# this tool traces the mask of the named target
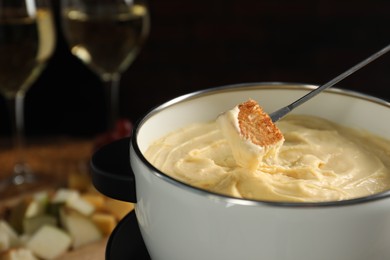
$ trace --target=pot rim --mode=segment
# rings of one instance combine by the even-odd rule
[[[131,139],[131,144],[136,155],[146,167],[150,169],[153,174],[164,181],[182,189],[208,198],[215,201],[223,201],[229,204],[234,204],[250,206],[263,206],[304,208],[311,207],[317,208],[346,206],[366,203],[383,199],[390,197],[390,190],[385,191],[368,196],[338,201],[310,202],[285,202],[260,200],[241,198],[225,195],[202,189],[188,184],[172,177],[164,173],[152,165],[144,156],[139,147],[137,140],[140,129],[147,120],[158,113],[171,106],[193,99],[221,92],[230,92],[239,90],[266,89],[309,90],[315,89],[319,86],[314,84],[288,82],[249,82],[247,83],[233,84],[209,88],[182,95],[167,101],[153,108],[134,124],[133,133]],[[370,95],[355,91],[334,87],[323,91],[325,92],[348,96],[364,100],[384,106],[390,109],[390,102]]]

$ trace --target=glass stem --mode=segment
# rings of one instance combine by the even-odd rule
[[[118,73],[114,73],[116,74],[112,74],[109,78],[104,80],[105,88],[106,92],[107,116],[107,129],[110,130],[114,129],[116,121],[119,119],[119,97],[120,83],[121,75]]]
[[[16,156],[15,163],[13,171],[13,182],[18,185],[30,181],[29,179],[31,176],[31,172],[25,160],[25,153],[24,124],[24,92],[19,92],[13,97],[8,99],[8,104],[10,112],[12,118],[13,136],[14,147],[16,152]]]

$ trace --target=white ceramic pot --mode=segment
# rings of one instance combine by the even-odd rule
[[[272,112],[304,95],[317,86],[283,83],[250,83],[210,89],[178,97],[154,109],[136,124],[131,140],[130,151],[130,164],[135,177],[135,186],[130,172],[122,173],[121,177],[112,182],[119,188],[106,187],[107,183],[95,181],[95,186],[104,193],[116,198],[136,202],[135,210],[143,238],[152,259],[157,260],[235,260],[239,259],[290,260],[390,260],[390,191],[363,198],[336,202],[308,203],[288,203],[268,202],[240,199],[211,193],[188,185],[171,178],[151,165],[142,154],[153,141],[167,133],[190,123],[212,120],[221,112],[229,109],[249,98],[256,99],[266,112]],[[332,88],[295,109],[292,113],[316,115],[348,126],[367,130],[390,139],[390,104],[382,100],[359,93]],[[92,161],[94,175],[104,175],[109,179],[115,179],[108,169],[99,168],[99,158]]]

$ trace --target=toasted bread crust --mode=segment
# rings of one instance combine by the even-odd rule
[[[272,121],[268,114],[264,112],[257,102],[251,99],[245,102],[238,105],[239,110],[238,117],[238,122],[241,134],[244,138],[250,140],[255,144],[261,146],[271,146],[283,140],[284,140],[283,134],[281,132]]]

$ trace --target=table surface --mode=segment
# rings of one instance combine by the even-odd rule
[[[50,175],[50,177],[55,177],[57,184],[61,186],[66,185],[68,175],[72,173],[82,174],[86,174],[89,169],[88,167],[89,159],[93,152],[93,140],[62,137],[53,137],[51,138],[39,139],[29,141],[25,153],[26,160],[33,170],[45,175]],[[71,251],[61,256],[58,260],[105,260],[105,250],[108,238],[106,237],[100,241],[85,246],[76,250]],[[11,148],[9,140],[5,139],[0,139],[0,179],[7,175],[12,169],[16,154],[15,150]],[[17,201],[25,195],[22,194],[15,194],[0,198],[0,210],[5,207]]]

